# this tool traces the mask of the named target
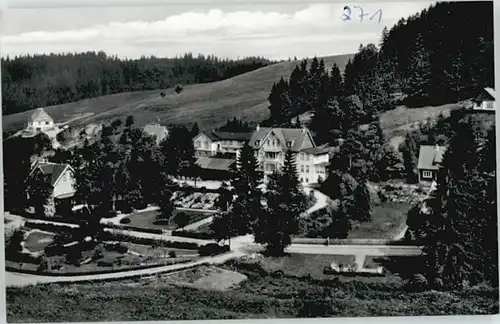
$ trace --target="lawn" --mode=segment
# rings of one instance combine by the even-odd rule
[[[28,250],[32,252],[36,252],[43,251],[45,247],[49,245],[53,240],[55,234],[35,230],[31,232],[25,240],[25,246]]]
[[[9,287],[6,291],[7,322],[59,322],[181,320],[227,319],[278,318],[311,317],[397,316],[494,314],[498,312],[498,290],[490,288],[472,289],[461,292],[444,292],[430,291],[417,293],[404,291],[399,284],[362,283],[358,281],[313,281],[302,278],[282,278],[262,277],[254,273],[235,290],[219,291],[164,285],[159,281],[143,280],[139,279],[104,283],[52,284],[14,288]]]
[[[183,211],[175,210],[169,224],[161,225],[155,223],[157,220],[158,211],[149,211],[133,214],[125,218],[130,219],[130,223],[124,224],[124,225],[136,227],[140,228],[155,229],[170,230],[174,230],[178,228],[177,224],[173,220],[176,214],[183,212],[190,216],[189,224],[193,223],[213,215],[212,213],[205,213],[194,211]]]
[[[373,208],[371,221],[364,223],[354,224],[352,229],[347,238],[372,239],[391,239],[402,230],[406,222],[406,218],[409,207],[409,203],[387,202],[383,202]]]
[[[355,255],[332,255],[298,254],[292,254],[282,257],[263,257],[259,255],[254,260],[243,260],[236,262],[236,268],[232,264],[228,269],[238,270],[242,264],[242,269],[247,269],[248,264],[259,264],[266,272],[271,273],[279,270],[283,271],[284,275],[299,277],[310,275],[313,279],[329,279],[336,277],[343,281],[351,281],[354,277],[347,277],[323,274],[323,269],[328,266],[333,262],[347,266],[355,263]],[[400,282],[400,279],[393,275],[389,274],[385,277],[358,277],[355,279],[365,282],[380,282],[384,283],[391,282]],[[379,266],[376,260],[371,259],[371,264]]]
[[[135,124],[140,127],[147,123],[159,120],[163,123],[178,124],[189,123],[196,121],[202,130],[220,126],[234,117],[244,120],[259,122],[267,118],[269,114],[267,99],[273,84],[283,77],[288,78],[299,61],[291,61],[271,65],[222,81],[202,84],[186,85],[180,94],[176,94],[173,89],[167,89],[165,99],[160,96],[161,90],[130,92],[104,96],[56,106],[46,107],[46,112],[53,117],[56,122],[66,121],[76,114],[94,113],[94,116],[76,122],[75,124],[83,124],[96,123],[130,115],[134,116]],[[2,117],[4,131],[24,128],[32,111],[5,116]],[[323,57],[326,67],[329,71],[335,62],[342,71],[353,54]]]

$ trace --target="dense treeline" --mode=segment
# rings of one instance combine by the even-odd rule
[[[326,71],[323,61],[314,58],[308,68],[305,60],[295,67],[288,79],[283,78],[273,85],[268,99],[270,112],[269,124],[290,126],[293,118],[307,111],[313,111],[319,125],[312,124],[312,130],[317,133],[325,130],[324,125],[335,125],[336,129],[341,131],[341,114],[356,114],[360,122],[369,122],[380,112],[393,109],[396,104],[403,103],[409,106],[434,105],[455,102],[475,96],[481,88],[494,86],[493,53],[493,4],[488,2],[439,3],[407,19],[402,19],[391,29],[384,29],[379,48],[373,44],[361,45],[353,59],[348,62],[343,74],[335,64],[330,71]],[[332,139],[324,137],[320,141],[327,142]]]
[[[190,54],[175,58],[168,58],[144,57],[140,59],[120,59],[114,56],[109,56],[101,51],[76,54],[58,54],[25,56],[2,59],[3,115],[12,114],[39,107],[65,103],[97,96],[127,91],[150,90],[174,87],[178,84],[187,84],[213,82],[232,77],[274,63],[261,57],[251,57],[238,60],[221,59],[214,56],[194,56]]]
[[[486,135],[469,120],[455,121],[452,125],[451,136],[437,180],[437,189],[423,202],[414,206],[409,212],[407,222],[409,227],[408,238],[415,240],[424,247],[425,262],[420,265],[421,280],[434,289],[445,288],[458,289],[484,282],[498,286],[498,253],[496,183],[496,166],[495,127],[490,128]]]
[[[383,65],[396,82],[396,86],[408,96],[407,100],[409,104],[422,105],[438,104],[470,98],[479,89],[489,86],[494,87],[493,22],[493,2],[481,1],[483,2],[451,2],[439,3],[407,19],[401,19],[394,27],[383,32],[380,52],[385,61]]]

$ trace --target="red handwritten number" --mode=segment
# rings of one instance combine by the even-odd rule
[[[371,17],[370,20],[374,20],[373,19],[378,13],[378,23],[380,23],[382,15],[382,10],[381,9],[377,10]]]
[[[360,10],[360,15],[359,15],[361,23],[363,21],[363,17],[366,16],[370,15],[369,14],[365,14],[362,8],[357,6],[353,6],[353,8],[356,8]]]

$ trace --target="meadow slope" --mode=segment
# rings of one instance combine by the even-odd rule
[[[160,96],[161,90],[143,91],[115,94],[44,108],[58,122],[63,122],[78,115],[86,113],[94,113],[91,117],[81,119],[78,123],[85,124],[103,121],[124,116],[133,115],[138,126],[158,120],[163,124],[179,124],[197,122],[201,129],[209,129],[224,124],[227,119],[235,117],[250,121],[262,121],[268,117],[267,99],[273,83],[278,81],[282,77],[289,77],[293,69],[301,61],[289,61],[275,64],[265,67],[221,81],[211,83],[190,85],[186,86],[180,94],[176,94],[173,89],[167,89],[165,99]],[[4,131],[17,130],[24,127],[32,111],[9,115],[3,117],[3,125]],[[353,57],[353,53],[324,57],[325,66],[329,71],[335,62],[343,72],[349,59]]]

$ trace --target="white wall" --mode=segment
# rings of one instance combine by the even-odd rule
[[[62,175],[58,182],[55,185],[53,193],[53,196],[57,198],[59,196],[69,194],[74,194],[75,192],[75,181],[74,177],[72,173],[69,169],[66,169],[66,170]]]

